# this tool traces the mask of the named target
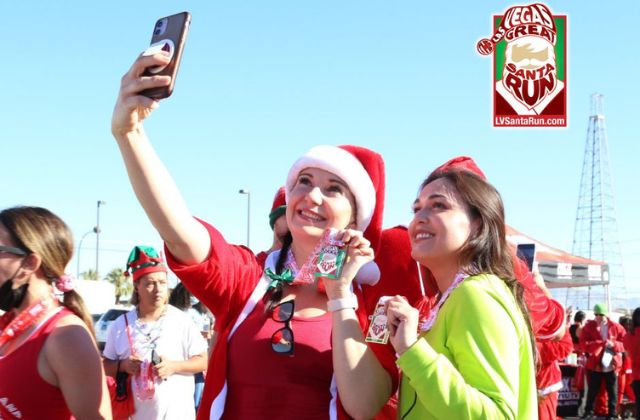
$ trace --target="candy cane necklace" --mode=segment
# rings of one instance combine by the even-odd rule
[[[36,324],[49,309],[53,307],[51,298],[43,299],[32,304],[16,316],[14,312],[10,311],[4,314],[0,319],[0,348],[18,337],[24,332]]]

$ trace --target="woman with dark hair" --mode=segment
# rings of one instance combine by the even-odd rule
[[[573,324],[569,328],[569,329],[574,347],[574,351],[577,353],[580,353],[580,338],[579,338],[585,323],[586,315],[584,311],[578,310],[575,314],[573,318]]]
[[[191,294],[182,283],[179,282],[170,293],[168,303],[173,306],[183,311],[188,311],[191,307]]]
[[[0,211],[0,310],[7,311],[0,319],[0,395],[3,400],[0,406],[0,418],[49,419],[96,419],[111,418],[111,409],[100,357],[94,339],[92,320],[81,297],[75,292],[72,279],[63,272],[73,254],[73,240],[69,228],[59,217],[44,208],[34,207],[14,207]],[[62,304],[54,295],[54,287],[63,294]]]
[[[531,338],[529,320],[522,296],[522,289],[513,272],[512,256],[506,241],[503,203],[494,187],[476,175],[465,171],[440,171],[429,176],[423,183],[413,205],[414,217],[409,227],[413,258],[431,271],[441,295],[424,322],[419,322],[419,314],[402,296],[395,296],[387,302],[387,315],[391,333],[391,342],[399,355],[398,364],[402,371],[399,417],[414,419],[448,418],[463,419],[493,418],[526,419],[537,418],[537,409],[533,344]]]
[[[636,419],[640,419],[640,307],[634,310],[631,319],[631,330],[624,336],[624,346],[628,357],[630,358],[632,367],[632,381],[631,385],[635,395],[636,409]]]

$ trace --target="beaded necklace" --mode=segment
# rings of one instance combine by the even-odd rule
[[[137,333],[135,342],[139,348],[140,352],[139,356],[145,357],[146,354],[157,347],[157,342],[160,338],[167,309],[166,304],[157,321],[145,322],[141,320],[138,310],[136,310],[136,319],[133,325],[134,329]]]
[[[162,328],[167,310],[167,304],[157,320],[149,323],[141,321],[139,317],[139,310],[136,308],[136,319],[133,325],[133,329],[137,332],[135,341],[142,354],[137,354],[145,358],[141,364],[139,373],[132,378],[136,382],[135,393],[136,397],[141,400],[148,400],[153,398],[155,394],[155,383],[157,378],[153,370],[153,365],[150,359],[152,352],[156,349],[158,341],[162,333]],[[134,348],[133,339],[129,336],[131,351],[138,353]],[[152,323],[150,328],[145,327]],[[149,359],[145,356],[149,353]]]

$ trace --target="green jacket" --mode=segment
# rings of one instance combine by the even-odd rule
[[[513,296],[504,282],[495,276],[485,274],[468,277],[454,290],[443,305],[431,330],[421,335],[417,342],[400,357],[397,362],[402,371],[399,417],[409,419],[519,419],[526,420],[537,419],[537,404],[534,363],[529,331]]]

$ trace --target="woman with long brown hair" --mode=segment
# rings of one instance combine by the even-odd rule
[[[402,371],[399,414],[401,418],[418,419],[445,418],[468,419],[487,418],[531,419],[537,416],[535,370],[529,320],[522,296],[522,288],[515,278],[511,254],[506,241],[503,204],[499,194],[490,184],[475,174],[465,171],[440,171],[429,176],[423,183],[413,205],[414,217],[409,227],[413,258],[432,272],[441,295],[425,321],[419,322],[419,314],[403,297],[395,296],[387,302],[388,321],[391,331],[391,341],[399,356],[397,363]]]
[[[36,207],[14,207],[0,211],[0,310],[5,311],[0,320],[0,395],[5,400],[0,406],[0,418],[47,419],[98,419],[111,418],[111,409],[100,357],[93,336],[92,321],[81,298],[73,289],[73,281],[64,271],[73,253],[73,240],[70,230],[62,220],[47,209]],[[54,287],[64,295],[61,303],[54,295]]]

